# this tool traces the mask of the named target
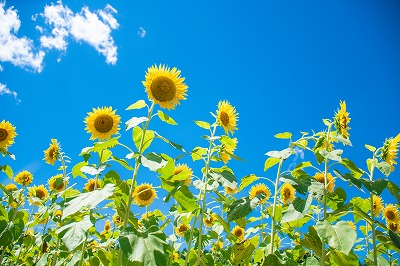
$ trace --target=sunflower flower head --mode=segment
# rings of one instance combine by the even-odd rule
[[[225,194],[232,195],[237,193],[238,192],[238,188],[236,188],[232,189],[231,187],[227,186],[224,187],[225,193]]]
[[[326,188],[328,192],[332,193],[334,190],[335,184],[335,180],[331,174],[329,173],[327,173],[327,183]],[[324,184],[324,173],[321,173],[319,172],[315,174],[314,178],[321,183]]]
[[[15,176],[14,181],[19,184],[23,184],[23,185],[27,186],[32,183],[33,177],[33,175],[28,171],[25,170],[19,173]]]
[[[237,226],[233,228],[232,231],[231,231],[233,235],[234,235],[241,240],[245,239],[244,238],[244,233],[245,231],[243,227]]]
[[[173,174],[174,175],[182,174],[181,173],[186,176],[186,180],[185,178],[184,183],[186,186],[189,186],[192,180],[193,172],[191,168],[190,168],[185,164],[177,164],[174,169]]]
[[[291,184],[287,183],[286,183],[282,186],[281,191],[281,198],[284,204],[291,203],[294,201],[295,197],[295,190],[294,188]]]
[[[343,136],[345,138],[349,138],[349,135],[348,130],[350,130],[349,126],[348,125],[351,119],[349,116],[349,114],[346,110],[346,102],[344,101],[340,101],[340,107],[338,111],[338,112],[335,113],[334,122],[335,127],[337,132]]]
[[[214,254],[217,250],[221,250],[223,247],[223,242],[219,241],[217,241],[213,246],[212,248],[211,246],[211,250]]]
[[[17,190],[17,188],[15,184],[11,183],[9,184],[8,184],[4,187],[10,192]]]
[[[185,232],[190,229],[190,226],[188,225],[186,225],[182,223],[180,223],[175,229],[175,233],[180,236],[184,236]]]
[[[180,257],[179,254],[180,253],[174,252],[173,251],[172,258],[174,262],[177,262],[178,261]]]
[[[110,232],[111,228],[111,224],[109,220],[106,220],[103,230],[103,231],[99,234],[103,236],[107,233]]]
[[[29,189],[29,193],[28,193],[30,197],[29,202],[34,205],[39,206],[43,204],[40,202],[48,196],[48,192],[44,185],[39,185],[41,186],[34,186],[30,188]]]
[[[205,226],[210,227],[212,227],[214,220],[216,220],[215,216],[213,215],[209,215],[209,217],[208,218],[204,218],[204,222]]]
[[[1,122],[0,123],[0,149],[4,154],[4,151],[7,151],[8,147],[14,143],[14,139],[17,135],[17,133],[15,131],[16,128],[9,122],[4,120]]]
[[[44,150],[44,156],[45,156],[43,160],[44,160],[49,164],[54,165],[55,161],[56,161],[59,159],[60,155],[60,148],[58,143],[56,139],[52,139],[50,145],[48,149]]]
[[[398,163],[394,160],[398,158],[397,157],[399,151],[400,133],[394,138],[390,138],[385,141],[383,147],[381,155],[382,160],[386,161],[391,167],[391,171],[394,171],[394,165]]]
[[[151,184],[147,184],[145,183],[136,187],[133,193],[134,200],[137,205],[142,206],[149,206],[154,200],[157,196],[156,191],[153,189]]]
[[[123,219],[116,213],[115,213],[112,218],[113,221],[116,226],[122,225],[123,223]]]
[[[234,130],[237,130],[238,113],[237,113],[235,108],[227,101],[221,101],[218,103],[217,118],[217,123],[224,129],[225,133],[229,132],[233,134]]]
[[[234,138],[232,139],[226,136],[222,136],[221,138],[222,148],[220,154],[220,158],[226,165],[231,158],[231,156],[234,152],[237,146],[238,140],[237,142],[237,138]]]
[[[387,222],[387,228],[388,228],[395,233],[399,233],[400,231],[400,219],[396,219],[398,220],[392,221]]]
[[[386,222],[393,222],[399,220],[399,217],[398,210],[394,205],[390,204],[389,204],[384,208],[383,213],[383,215],[386,220]]]
[[[89,192],[91,192],[95,190],[96,189],[101,189],[101,181],[97,179],[98,180],[94,179],[89,179],[85,185],[85,190]]]
[[[162,108],[170,109],[174,109],[177,104],[178,106],[181,100],[185,100],[186,93],[188,86],[184,82],[185,79],[180,76],[181,71],[176,68],[171,69],[167,66],[159,64],[159,66],[155,65],[151,66],[147,71],[145,77],[145,81],[142,82],[148,95],[149,100],[150,100],[157,104]]]
[[[68,184],[68,180],[64,180],[62,174],[58,174],[56,175],[51,177],[48,182],[49,184],[50,190],[57,191],[55,192],[60,192],[64,190],[67,186]]]
[[[93,112],[88,112],[88,116],[86,117],[84,121],[86,124],[86,128],[87,132],[91,134],[90,140],[94,140],[97,139],[101,141],[109,139],[115,134],[117,134],[119,130],[120,116],[115,114],[116,110],[112,110],[112,107],[101,107],[97,108],[98,109],[93,108]]]
[[[260,198],[261,196],[261,200],[257,203],[261,204],[267,201],[271,194],[270,190],[267,188],[265,184],[263,184],[253,185],[249,193],[250,197],[249,196],[250,200],[256,197]]]
[[[384,207],[383,206],[381,197],[374,195],[373,196],[373,203],[374,215],[376,215],[383,210]]]
[[[62,210],[57,210],[54,215],[54,217],[60,219],[62,216]]]

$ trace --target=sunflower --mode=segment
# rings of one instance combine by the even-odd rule
[[[38,221],[38,224],[46,224],[48,220],[48,217],[41,219]],[[39,218],[40,216],[39,212],[38,214],[37,212],[34,216],[34,218],[35,220]]]
[[[175,261],[175,262],[179,260],[180,257],[178,253],[177,252],[173,252],[172,257],[173,261]]]
[[[328,192],[332,193],[334,190],[335,185],[335,181],[333,177],[330,173],[327,173],[327,185],[326,187]],[[324,184],[324,173],[319,173],[319,172],[314,175],[315,179],[321,183]]]
[[[100,234],[100,235],[104,235],[109,232],[111,228],[111,224],[109,220],[106,220],[103,230]]]
[[[390,204],[386,206],[383,211],[383,215],[387,222],[395,221],[399,219],[398,212],[398,210],[394,205]]]
[[[33,175],[28,171],[25,170],[19,173],[15,176],[14,181],[19,184],[23,184],[23,185],[27,186],[31,183],[33,179]]]
[[[354,230],[356,230],[356,226],[355,226],[354,222],[350,221],[348,221],[349,226]]]
[[[147,213],[143,213],[141,217],[141,220],[146,220],[150,217],[155,215],[154,214],[153,212],[145,212]]]
[[[192,169],[190,168],[185,164],[177,164],[174,169],[173,175],[177,175],[185,171],[187,171],[187,175],[188,177],[184,180],[184,184],[187,186],[189,186],[191,182],[191,178],[193,174]]]
[[[388,228],[395,233],[396,233],[400,232],[400,220],[398,219],[395,221],[391,221],[387,222],[387,228]]]
[[[137,205],[142,206],[149,206],[154,200],[157,196],[156,191],[153,189],[151,184],[147,184],[145,183],[136,187],[133,193],[134,200]]]
[[[142,81],[149,98],[151,100],[155,103],[159,104],[161,108],[174,109],[176,105],[178,105],[180,100],[185,100],[186,93],[188,86],[182,82],[186,79],[179,76],[181,71],[176,68],[171,69],[167,66],[161,64],[157,67],[156,65],[151,66],[146,72],[145,81]]]
[[[295,190],[294,188],[291,184],[287,183],[286,183],[282,186],[281,191],[281,198],[284,204],[290,203],[294,201],[295,197]]]
[[[93,241],[89,243],[88,246],[89,248],[94,249],[98,247],[99,247],[99,243],[97,241]]]
[[[224,189],[225,189],[225,193],[231,195],[232,195],[238,192],[238,188],[233,189],[227,186],[225,186]]]
[[[205,226],[210,227],[212,227],[213,221],[216,220],[215,216],[213,215],[209,215],[209,216],[208,218],[204,218],[204,222]]]
[[[84,121],[86,124],[86,128],[87,132],[92,134],[89,140],[93,140],[97,139],[101,141],[109,139],[113,134],[117,134],[119,130],[120,116],[115,114],[116,110],[112,110],[112,107],[101,107],[97,108],[98,109],[93,108],[93,112],[88,112],[88,116],[86,117]]]
[[[237,130],[237,126],[238,114],[233,106],[227,101],[220,101],[218,104],[217,117],[217,121],[220,126],[224,129],[225,133],[229,132],[233,134],[233,130]]]
[[[236,227],[231,230],[233,231],[231,231],[233,235],[234,235],[241,240],[245,239],[244,238],[244,228],[239,226],[236,226]]]
[[[383,208],[382,200],[379,196],[373,195],[373,203],[374,215],[378,214],[379,212],[383,210],[384,206]]]
[[[394,164],[396,164],[398,163],[394,160],[397,159],[399,143],[400,141],[400,134],[399,134],[394,138],[390,138],[386,140],[383,146],[383,149],[381,154],[381,158],[388,163],[391,167],[391,171],[394,171]]]
[[[30,229],[27,229],[24,234],[24,236],[33,236],[34,234],[34,230]]]
[[[223,243],[224,242],[218,241],[213,245],[215,246],[211,247],[211,250],[214,254],[217,250],[219,250],[223,248]]]
[[[93,179],[89,179],[85,185],[85,189],[89,192],[91,192],[95,190],[95,188],[97,189],[101,189],[101,184],[100,180]]]
[[[29,189],[29,193],[28,193],[31,198],[28,201],[34,205],[39,206],[41,205],[41,202],[34,198],[31,197],[35,197],[41,200],[48,196],[48,192],[44,185],[39,185],[41,186],[34,186],[30,188]]]
[[[113,221],[116,226],[122,225],[123,223],[123,219],[116,213],[115,213],[112,218]]]
[[[237,146],[237,140],[235,137],[234,139],[230,139],[229,143],[223,143],[223,148],[220,154],[220,158],[226,165],[228,162],[231,158],[231,154],[233,154]]]
[[[49,164],[54,165],[55,161],[58,160],[58,159],[60,155],[60,150],[59,145],[56,139],[52,139],[51,142],[51,143],[48,149],[44,150],[44,154],[45,156],[43,160],[44,160]]]
[[[0,150],[7,150],[9,146],[13,144],[14,143],[14,139],[17,134],[15,131],[16,128],[9,122],[4,120],[1,122],[0,123]]]
[[[250,200],[256,197],[261,195],[263,198],[257,203],[261,204],[267,201],[271,194],[270,190],[267,188],[265,184],[257,184],[259,185],[252,186],[252,187],[249,193],[250,195]]]
[[[189,227],[191,226],[187,225],[180,223],[178,227],[175,228],[175,233],[180,236],[184,236],[185,232],[191,228]]]
[[[57,210],[54,215],[55,218],[61,218],[62,216],[62,211],[61,210]]]
[[[66,188],[68,184],[68,180],[64,180],[62,174],[58,174],[50,178],[48,182],[49,184],[50,189],[57,192],[61,192],[62,191]]]
[[[15,184],[11,183],[5,186],[5,188],[10,192],[17,190],[17,188]]]
[[[345,138],[348,138],[349,136],[348,130],[351,129],[348,127],[349,121],[350,123],[351,118],[349,118],[349,114],[350,113],[346,112],[346,102],[344,101],[340,101],[340,108],[337,113],[335,113],[334,121],[336,130],[340,134]]]

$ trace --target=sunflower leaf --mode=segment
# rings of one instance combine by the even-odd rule
[[[161,168],[163,168],[166,164],[167,166],[168,161],[164,160],[161,156],[153,152],[140,157],[140,162],[141,160],[142,165],[146,167],[152,171],[157,171]]]
[[[77,163],[72,169],[72,174],[73,178],[78,177],[76,176],[80,176],[84,178],[88,178],[86,176],[81,170],[82,167],[87,165],[88,163],[84,161],[84,162]]]
[[[10,179],[12,179],[13,175],[13,171],[11,167],[8,165],[3,165],[5,166],[0,166],[0,170],[6,174],[9,178]]]
[[[363,171],[356,166],[350,159],[344,158],[343,158],[341,162],[341,164],[351,171],[352,175],[356,178],[358,179],[359,178],[363,175]]]
[[[348,255],[351,250],[357,239],[357,235],[355,230],[350,226],[348,222],[344,221],[338,221],[335,225],[331,225],[327,220],[317,222],[316,227],[317,232],[320,237],[325,240],[328,245],[347,255]]]
[[[244,188],[248,186],[259,179],[258,178],[256,175],[252,174],[251,174],[249,175],[248,175],[242,178],[241,183],[239,188],[239,192],[240,191]]]
[[[210,129],[210,124],[208,122],[196,120],[197,121],[193,121],[200,127],[206,129]]]
[[[365,146],[369,151],[374,152],[375,152],[376,148],[373,146],[366,144],[365,145]]]
[[[319,154],[323,157],[335,161],[341,162],[342,160],[341,156],[343,151],[344,150],[338,149],[329,152],[325,150],[319,150]]]
[[[391,181],[389,181],[387,185],[387,187],[390,193],[396,198],[399,203],[400,201],[400,189],[396,184]]]
[[[169,124],[174,125],[178,125],[175,120],[166,114],[159,110],[158,111],[158,115],[160,119],[161,120]]]
[[[126,131],[130,129],[131,128],[135,127],[140,124],[146,121],[148,121],[148,118],[146,117],[134,117],[130,119],[125,123],[126,125]]]
[[[182,145],[176,143],[171,141],[166,138],[162,136],[157,133],[156,132],[157,136],[158,137],[164,141],[165,142],[169,144],[173,147],[182,151],[185,152],[185,150],[184,150]]]
[[[82,220],[78,222],[73,222],[63,226],[57,230],[57,234],[59,234],[64,231],[67,230],[63,236],[62,239],[65,245],[68,249],[71,252],[85,240],[87,230],[93,225],[91,221],[90,220],[90,215],[85,215]]]
[[[200,147],[196,147],[192,150],[191,155],[193,161],[200,160],[203,156],[204,155],[207,153],[207,148]]]
[[[376,166],[382,173],[383,174],[387,177],[390,175],[391,169],[391,165],[384,161],[382,162],[376,163]]]
[[[289,148],[287,148],[281,151],[271,151],[266,153],[265,155],[269,156],[273,158],[277,158],[280,159],[285,160],[293,153],[293,149]]]
[[[290,139],[292,136],[293,135],[289,132],[282,132],[284,133],[279,133],[273,136],[276,138],[281,139]]]
[[[265,161],[264,166],[264,171],[266,171],[273,166],[279,162],[281,160],[278,158],[269,158]]]
[[[151,130],[146,130],[143,140],[142,147],[140,147],[143,134],[143,130],[139,127],[137,126],[133,128],[132,134],[132,138],[136,147],[138,150],[138,151],[142,153],[149,147],[153,140],[155,135],[155,132]],[[142,148],[141,149],[141,150],[138,149]]]
[[[147,106],[147,105],[144,100],[139,100],[135,102],[125,109],[126,110],[140,109]]]

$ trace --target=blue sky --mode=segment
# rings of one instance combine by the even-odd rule
[[[72,165],[81,161],[78,155],[82,148],[91,145],[83,121],[88,111],[97,106],[114,106],[124,122],[133,116],[144,115],[123,110],[135,101],[147,98],[142,84],[146,69],[154,64],[164,64],[181,69],[189,87],[187,100],[168,114],[180,124],[177,128],[154,122],[149,126],[189,150],[196,146],[207,144],[199,137],[205,133],[194,124],[193,120],[213,121],[209,112],[214,112],[219,100],[229,100],[239,111],[238,131],[235,135],[239,141],[237,152],[246,162],[231,162],[232,168],[239,178],[252,172],[256,175],[274,177],[274,172],[262,173],[267,151],[287,148],[287,142],[272,138],[277,133],[290,130],[296,139],[302,135],[298,132],[324,129],[322,118],[331,118],[338,107],[340,100],[345,100],[351,117],[350,132],[353,147],[346,150],[344,156],[350,158],[365,170],[365,160],[371,155],[363,146],[367,143],[380,148],[385,138],[399,134],[400,37],[399,3],[395,1],[231,1],[108,1],[98,0],[57,2],[44,0],[32,1],[2,1],[0,5],[0,120],[6,119],[16,126],[18,135],[10,150],[18,159],[1,158],[1,164],[10,164],[16,173],[25,169],[33,172],[36,182],[42,183],[55,173],[55,169],[43,162],[43,150],[47,148],[51,138],[58,138],[65,153],[72,158]],[[124,143],[133,146],[129,131],[121,136]],[[397,180],[398,171],[389,176],[391,180]],[[305,160],[310,160],[313,155],[305,153]],[[159,144],[163,152],[170,148]],[[1,175],[2,182],[8,182],[6,176]],[[139,182],[146,180],[146,176],[139,176]]]

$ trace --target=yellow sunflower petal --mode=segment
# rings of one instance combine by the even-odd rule
[[[256,197],[261,196],[261,200],[257,203],[261,204],[267,201],[271,194],[270,190],[267,188],[265,184],[260,184],[253,186],[249,192],[250,196],[249,198],[252,199]]]
[[[157,196],[156,191],[153,189],[151,184],[147,184],[145,183],[136,187],[133,193],[134,200],[137,205],[142,206],[149,206],[154,200]]]
[[[340,108],[337,113],[335,113],[334,121],[336,130],[340,134],[345,138],[348,138],[349,136],[348,130],[350,130],[350,127],[349,129],[348,125],[351,119],[349,116],[349,114],[346,110],[346,102],[344,101],[340,101]]]
[[[9,146],[13,144],[14,143],[14,139],[17,134],[15,131],[16,128],[9,122],[4,120],[1,122],[0,123],[0,149],[7,150]]]
[[[237,130],[237,126],[238,114],[233,106],[227,101],[220,101],[218,104],[217,117],[217,121],[220,126],[224,129],[225,133],[229,133],[227,132],[233,133],[234,130]]]
[[[101,141],[109,139],[113,136],[111,135],[117,134],[119,130],[120,116],[115,114],[116,110],[112,110],[112,107],[103,107],[97,109],[93,108],[93,112],[88,112],[88,116],[86,117],[84,121],[86,124],[86,128],[87,132],[92,134],[90,138],[92,140],[97,139]]]
[[[32,183],[33,177],[33,175],[28,171],[25,170],[19,173],[15,176],[14,181],[19,184],[23,184],[23,185],[27,186]]]
[[[282,186],[281,191],[281,198],[284,204],[290,203],[294,201],[295,197],[295,190],[294,188],[291,184],[287,183],[286,183]]]

